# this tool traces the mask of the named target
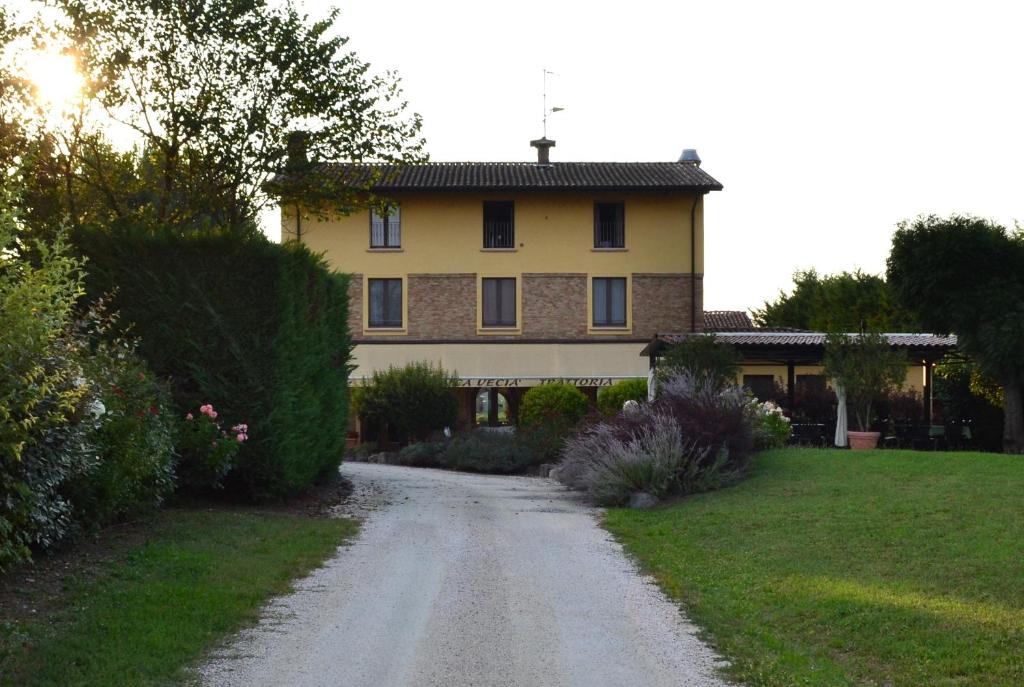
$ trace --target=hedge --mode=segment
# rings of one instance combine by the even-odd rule
[[[139,350],[157,375],[168,378],[178,413],[211,402],[229,424],[248,423],[250,435],[225,483],[228,489],[253,500],[293,496],[311,484],[336,473],[344,451],[347,422],[347,382],[351,345],[347,325],[347,279],[330,271],[324,259],[298,243],[275,244],[258,235],[216,234],[176,235],[124,230],[78,233],[74,244],[88,260],[86,290],[94,296],[109,294],[131,334],[142,338]]]

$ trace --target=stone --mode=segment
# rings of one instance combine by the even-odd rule
[[[629,508],[640,509],[647,509],[655,507],[659,503],[658,499],[649,493],[640,491],[641,492],[634,492],[631,496],[628,504]]]

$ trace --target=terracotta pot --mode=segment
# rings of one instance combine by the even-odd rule
[[[864,432],[848,431],[848,442],[852,450],[868,450],[877,448],[881,434],[880,432]]]

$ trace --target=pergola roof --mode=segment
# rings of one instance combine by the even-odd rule
[[[718,340],[735,346],[747,360],[774,361],[792,363],[818,363],[822,360],[827,334],[820,332],[787,332],[754,330],[745,332],[714,332],[713,336]],[[936,360],[957,347],[956,336],[919,333],[886,333],[882,335],[893,348],[906,349],[909,358],[919,360]],[[691,337],[704,335],[697,333],[666,333],[657,335],[641,352],[641,356],[659,356],[664,349]]]

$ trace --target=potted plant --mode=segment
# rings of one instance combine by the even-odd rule
[[[832,333],[827,336],[824,363],[826,375],[842,385],[859,431],[849,431],[847,435],[851,449],[871,449],[877,447],[881,432],[870,431],[875,404],[901,384],[905,377],[907,356],[905,351],[890,348],[886,339],[879,333],[864,333],[853,335]]]

